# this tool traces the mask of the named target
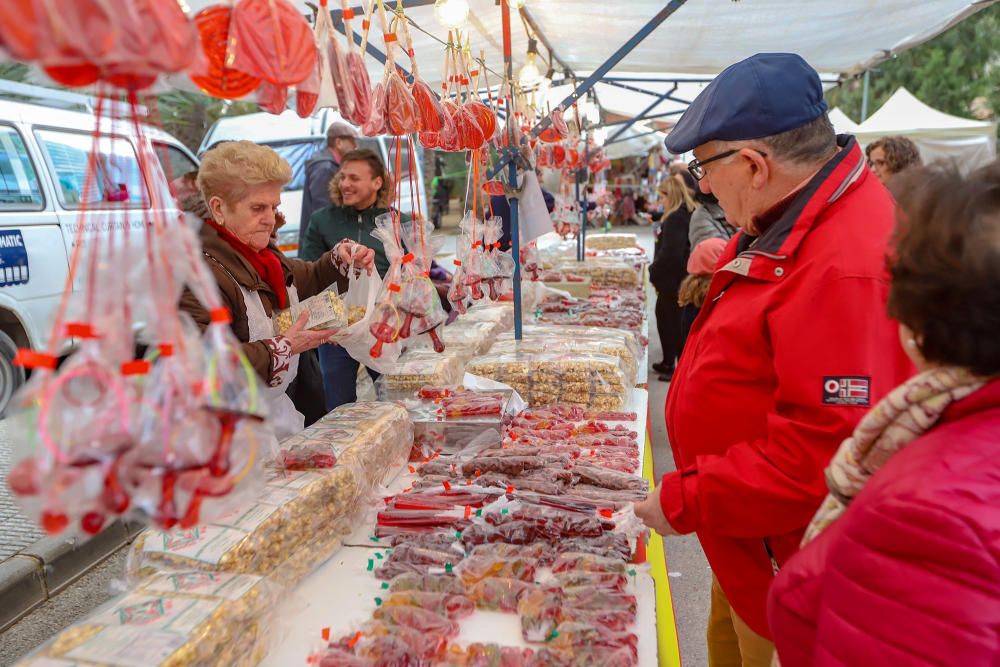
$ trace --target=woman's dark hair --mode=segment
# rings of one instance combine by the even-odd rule
[[[1000,375],[1000,162],[994,162],[964,178],[953,164],[911,168],[894,180],[892,188],[898,202],[894,250],[888,264],[892,279],[888,305],[890,315],[913,331],[922,355],[931,362],[962,367],[982,376]]]

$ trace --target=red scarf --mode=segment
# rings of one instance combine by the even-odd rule
[[[206,219],[206,223],[210,224],[228,244],[247,260],[257,273],[268,285],[277,296],[279,308],[284,309],[288,307],[288,299],[283,269],[278,256],[268,248],[259,251],[255,251],[226,229],[211,219]]]

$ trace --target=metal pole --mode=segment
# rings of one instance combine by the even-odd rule
[[[512,253],[514,261],[513,289],[514,297],[514,332],[515,340],[522,340],[522,309],[519,210],[516,158],[520,149],[508,140],[507,155],[508,176],[510,187],[513,192],[509,200],[512,247]],[[500,0],[505,68],[505,76],[508,81],[512,81],[512,58],[510,12],[508,0]],[[509,101],[509,109],[513,109],[513,92],[512,86]]]
[[[861,113],[860,122],[864,122],[868,116],[869,93],[870,79],[870,70],[865,70],[863,78],[863,92]]]
[[[631,127],[637,122],[644,118],[649,114],[658,106],[668,98],[669,98],[677,87],[676,83],[671,90],[659,96],[651,103],[638,115],[634,117],[628,122],[614,132],[609,138],[605,144],[613,143],[627,131]]]
[[[583,262],[585,258],[585,244],[587,224],[588,204],[585,187],[583,191],[583,195],[580,199],[581,213],[581,220],[580,231],[578,235],[578,261]],[[579,172],[578,180],[587,179],[587,184],[589,184],[588,170],[589,156],[589,144],[585,142],[585,147],[583,163]]]

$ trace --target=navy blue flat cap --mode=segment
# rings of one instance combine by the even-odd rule
[[[714,79],[695,99],[666,138],[665,144],[670,153],[681,154],[712,140],[732,141],[761,138],[797,128],[814,120],[828,110],[818,73],[800,55],[785,53],[761,53],[729,66]]]

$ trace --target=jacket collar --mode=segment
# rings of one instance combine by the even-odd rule
[[[753,271],[754,258],[760,257],[779,262],[793,256],[801,243],[823,211],[861,183],[867,175],[864,156],[855,138],[850,135],[838,135],[837,143],[841,150],[833,157],[788,201],[783,202],[780,214],[756,240],[740,232],[726,254],[726,262],[719,270],[770,280],[780,279],[785,271]]]
[[[973,414],[989,410],[1000,409],[1000,379],[993,379],[976,391],[965,398],[955,402],[947,408],[940,419],[939,424],[956,421]]]

